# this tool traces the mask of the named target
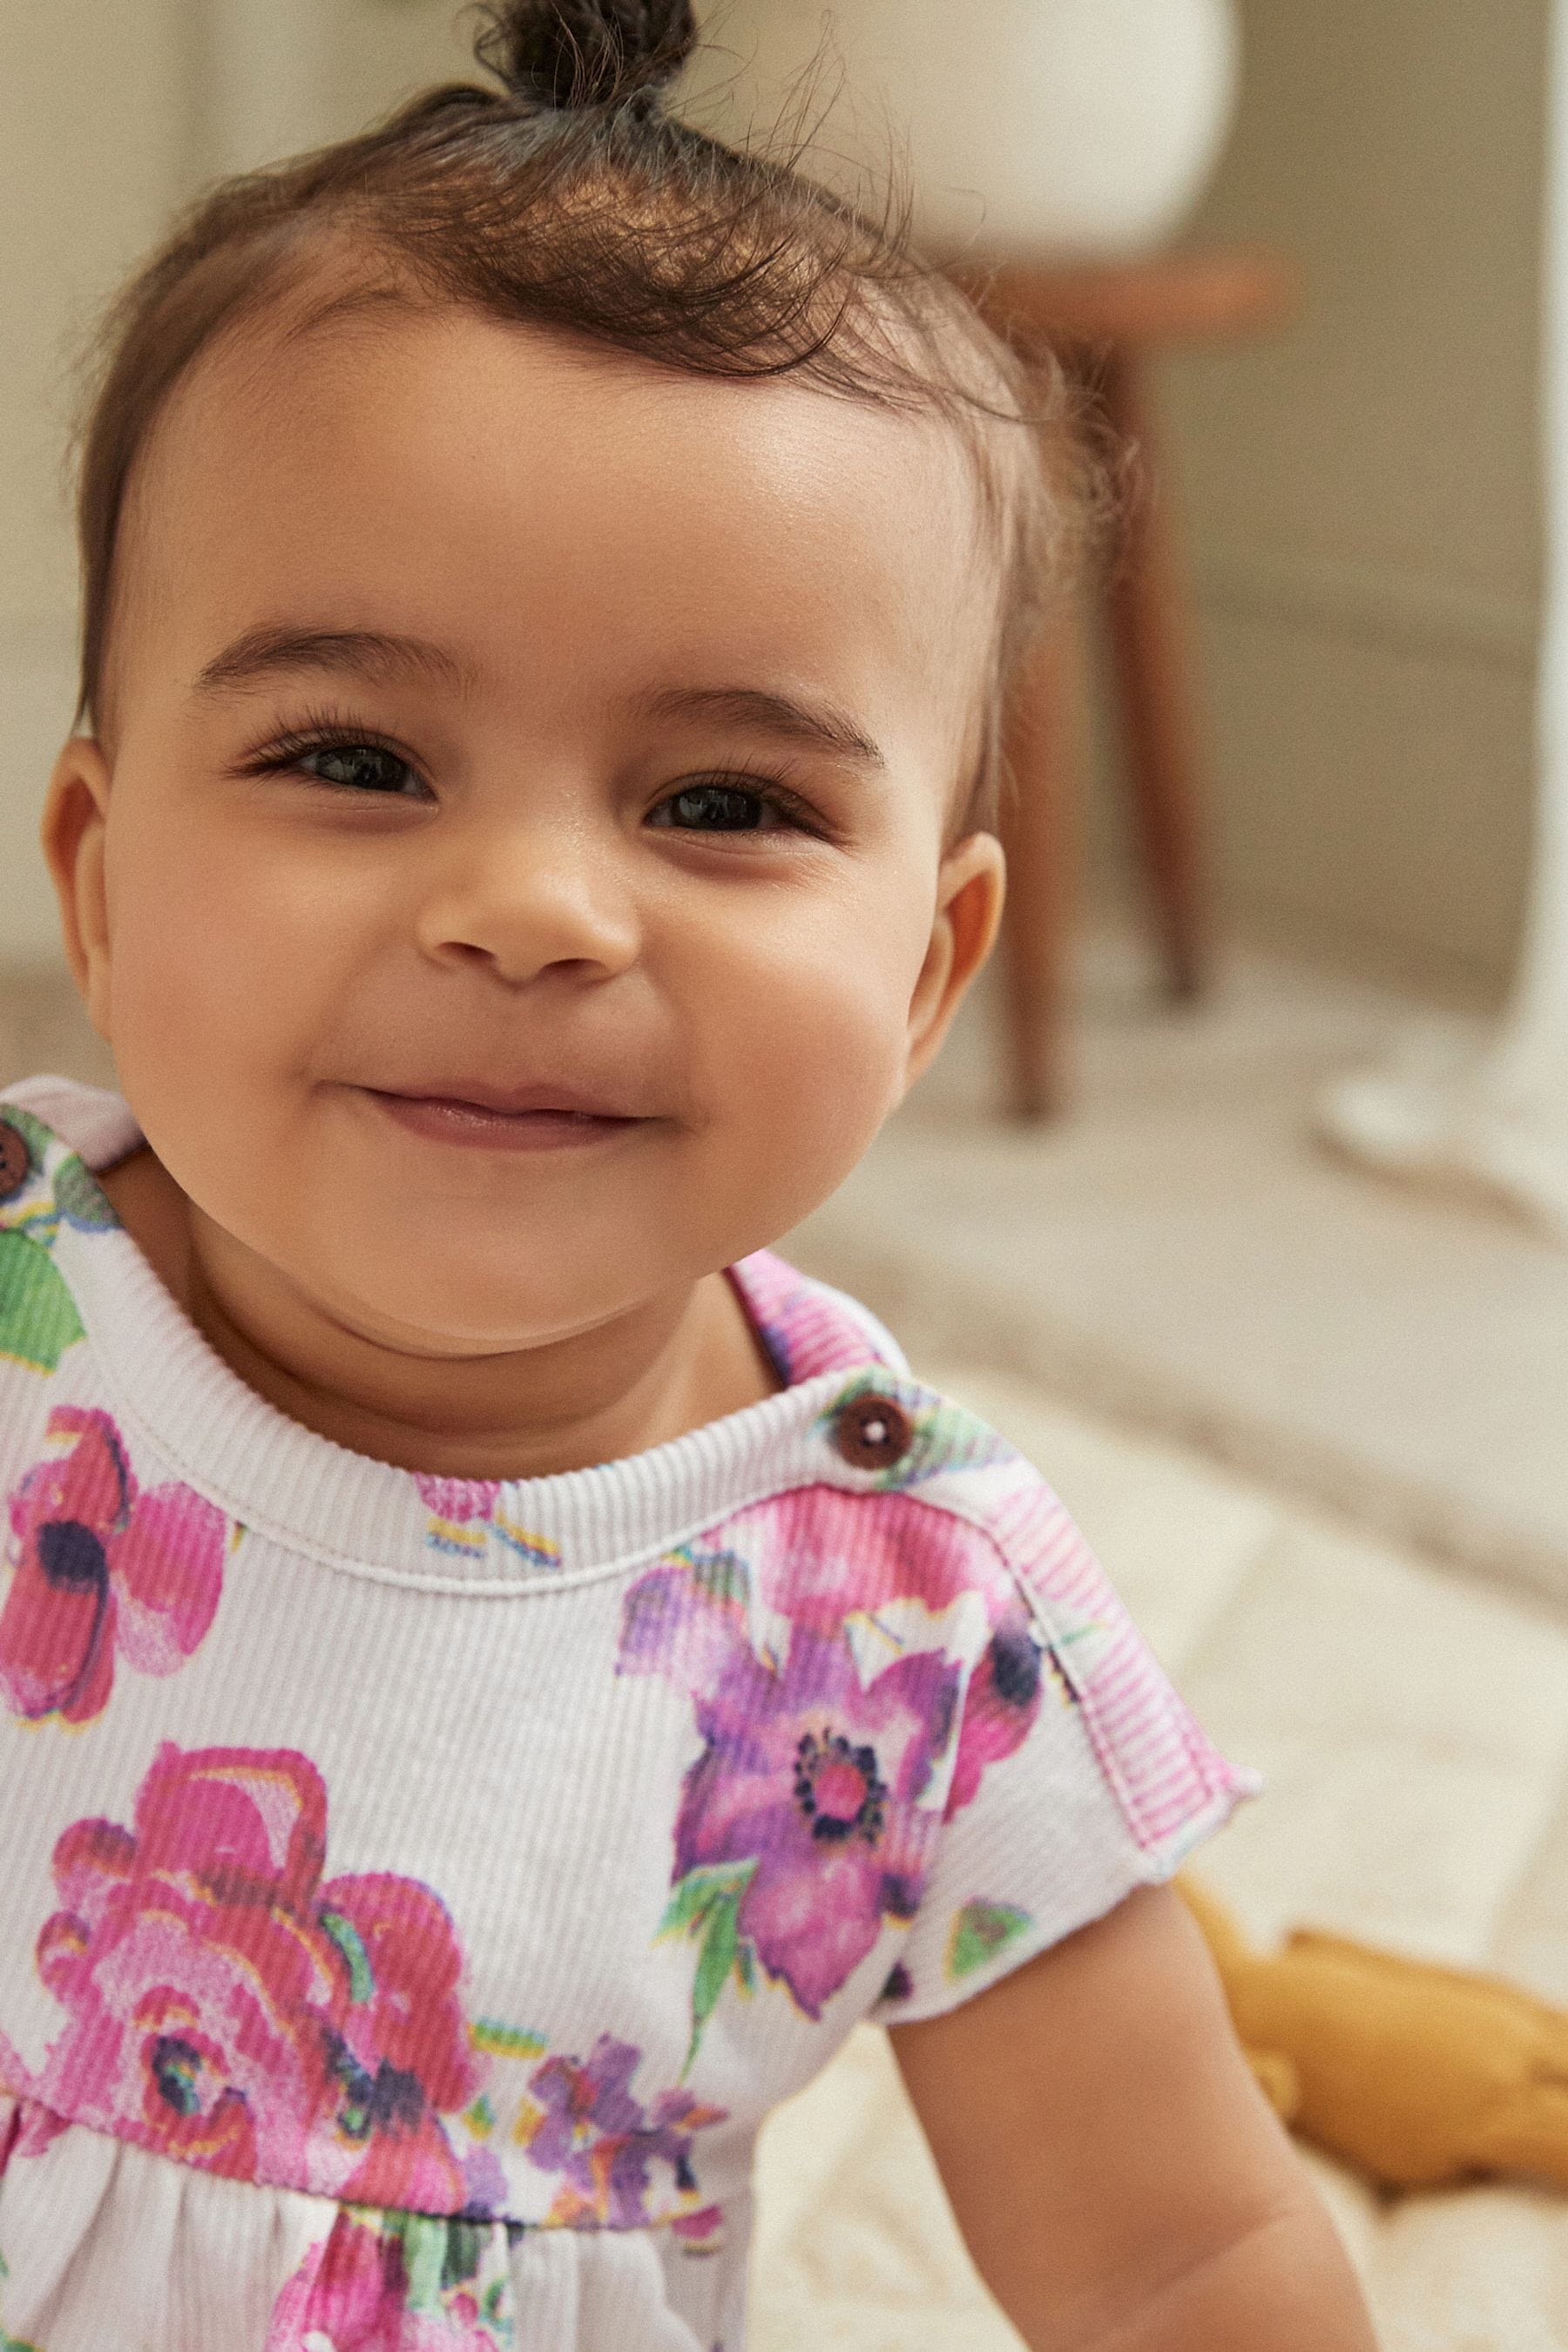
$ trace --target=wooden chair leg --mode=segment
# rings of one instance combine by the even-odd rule
[[[1187,999],[1200,992],[1206,965],[1207,927],[1200,836],[1201,814],[1188,650],[1182,621],[1182,585],[1166,485],[1159,477],[1142,368],[1127,350],[1113,350],[1104,362],[1100,395],[1118,436],[1139,446],[1142,484],[1107,593],[1107,611],[1136,826],[1173,994]]]
[[[1005,730],[1005,754],[1011,784],[1005,792],[999,831],[1007,863],[1007,883],[1000,945],[1006,1001],[1010,1073],[1008,1109],[1014,1117],[1034,1120],[1059,1112],[1065,1097],[1063,1040],[1067,958],[1075,899],[1076,789],[1081,740],[1082,682],[1077,613],[1066,605],[1049,619],[1015,688]]]

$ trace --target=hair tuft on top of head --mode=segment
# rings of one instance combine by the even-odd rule
[[[559,110],[614,105],[636,94],[647,99],[678,77],[698,37],[690,0],[484,0],[485,26],[473,42],[475,58],[499,77],[515,98]]]

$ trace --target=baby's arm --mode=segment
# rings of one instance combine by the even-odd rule
[[[1179,1896],[1165,1886],[1140,1888],[1111,1911],[944,2015],[892,2028],[890,2039],[969,2249],[986,2283],[1033,2352],[1375,2352],[1375,2338],[1355,2276],[1308,2174],[1256,2084],[1235,2040],[1214,1966]]]

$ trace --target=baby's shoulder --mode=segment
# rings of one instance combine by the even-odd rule
[[[990,1590],[1023,1576],[1037,1596],[1063,1582],[1059,1570],[1071,1556],[1088,1555],[1061,1500],[1039,1468],[978,1411],[921,1376],[879,1318],[853,1296],[763,1251],[737,1267],[754,1321],[809,1412],[772,1462],[775,1488],[746,1517],[788,1549],[819,1548],[829,1559],[881,1560],[886,1577],[901,1562],[948,1586]]]
[[[1098,1564],[1060,1497],[1037,1465],[978,1411],[909,1371],[882,1361],[863,1362],[817,1391],[809,1420],[763,1493],[710,1529],[697,1549],[712,1556],[701,1565],[749,1608],[835,1638],[977,1654],[1002,1627],[1057,1650],[1072,1644],[1116,1606]]]

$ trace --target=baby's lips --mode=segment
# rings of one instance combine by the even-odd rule
[[[632,1088],[571,1078],[543,1076],[503,1086],[481,1076],[442,1075],[401,1081],[389,1087],[370,1089],[410,1098],[450,1102],[511,1116],[544,1111],[605,1118],[629,1118],[650,1115],[634,1102]]]

